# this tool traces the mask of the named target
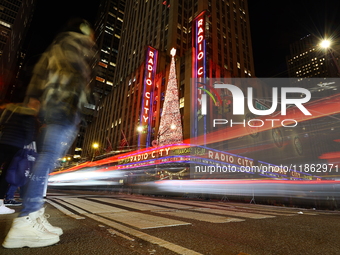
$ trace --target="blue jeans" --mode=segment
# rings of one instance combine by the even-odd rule
[[[20,187],[11,184],[10,185],[7,191],[6,196],[6,200],[13,200],[14,198],[14,197],[16,190]]]
[[[44,203],[43,197],[45,184],[48,180],[49,173],[55,168],[55,164],[59,158],[65,155],[75,139],[78,130],[76,125],[71,125],[47,124],[43,131],[39,136],[40,148],[39,154],[37,160],[33,166],[31,178],[29,180],[26,187],[23,202],[23,208],[19,215],[19,217],[25,216],[42,208]]]
[[[0,199],[4,199],[6,195],[9,185],[6,180],[7,169],[16,153],[21,149],[20,147],[10,146],[12,145],[2,144],[0,142],[0,169],[2,165],[2,172],[0,175]]]

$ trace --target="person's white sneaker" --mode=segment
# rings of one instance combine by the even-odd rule
[[[50,232],[41,224],[36,220],[39,216],[39,211],[31,213],[27,216],[21,217],[14,219],[12,226],[5,239],[2,245],[6,248],[17,248],[28,247],[32,248],[37,247],[42,247],[52,245],[60,241],[60,239],[58,235]]]
[[[47,221],[47,217],[48,219],[50,216],[49,214],[45,214],[45,208],[41,208],[38,212],[39,212],[39,218],[38,216],[37,221],[45,227],[49,232],[59,235],[59,236],[63,234],[63,230],[61,228],[53,226]]]
[[[3,204],[1,205],[0,206],[0,214],[10,214],[15,213],[15,210],[13,209],[11,209],[7,207]]]

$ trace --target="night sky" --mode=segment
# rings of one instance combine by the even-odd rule
[[[289,45],[292,43],[309,34],[313,34],[323,38],[325,33],[332,37],[336,40],[340,41],[340,0],[287,0],[283,1],[263,0],[248,0],[253,49],[256,77],[287,77],[286,64],[286,56],[289,55]]]
[[[256,76],[259,77],[284,77],[287,75],[286,66],[286,57],[289,53],[289,44],[296,41],[310,33],[322,36],[326,32],[339,40],[340,28],[340,0],[287,0],[283,1],[263,0],[248,0],[254,59]],[[36,12],[32,23],[32,27],[26,43],[28,57],[40,54],[51,42],[54,37],[63,26],[67,20],[73,16],[86,18],[93,24],[97,11],[99,0],[38,0]]]
[[[28,33],[27,39],[25,42],[25,46],[27,49],[27,54],[28,58],[34,58],[34,56],[41,54],[49,45],[58,33],[65,25],[70,18],[77,17],[85,18],[93,24],[96,16],[100,0],[90,0],[86,1],[82,0],[38,0],[37,3],[36,10],[33,17],[31,27]]]

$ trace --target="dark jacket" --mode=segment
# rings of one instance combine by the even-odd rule
[[[37,124],[35,115],[36,116],[37,112],[31,108],[25,107],[19,104],[8,104],[2,113],[0,120],[1,131],[0,138],[0,144],[5,144],[17,147],[22,148],[26,145],[30,144],[35,138]]]
[[[44,53],[34,68],[32,77],[26,93],[26,97],[33,97],[39,99],[41,103],[41,115],[45,124],[78,124],[80,120],[80,115],[84,106],[89,103],[92,92],[90,86],[90,81],[92,72],[91,63],[95,55],[94,48],[95,44],[88,36],[75,32],[64,32],[59,34],[51,45]]]

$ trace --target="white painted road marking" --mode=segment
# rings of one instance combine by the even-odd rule
[[[258,208],[256,207],[252,208],[245,205],[239,206],[230,206],[226,204],[221,205],[213,202],[191,201],[164,199],[158,199],[148,198],[142,199],[131,197],[116,197],[112,198],[106,197],[102,198],[94,197],[86,197],[82,198],[59,196],[54,196],[52,200],[47,199],[47,202],[66,214],[77,219],[84,219],[85,216],[113,228],[108,230],[110,233],[118,235],[130,241],[138,238],[165,248],[178,254],[199,255],[200,253],[145,233],[137,229],[144,229],[190,225],[191,223],[173,219],[165,216],[170,216],[200,221],[215,223],[221,223],[245,221],[245,218],[259,219],[268,218],[273,218],[277,215],[290,216],[294,210],[284,210],[280,208]],[[121,206],[128,209],[121,209],[113,205]],[[68,210],[68,208],[82,216],[80,216]],[[113,204],[111,205],[103,204],[103,202]],[[158,214],[163,216],[157,216],[153,214]],[[130,210],[140,210],[136,212]],[[148,210],[152,213],[144,212]]]
[[[103,216],[119,222],[124,223],[128,225],[133,226],[140,229],[149,229],[154,228],[167,227],[185,225],[189,225],[192,223],[182,222],[184,221],[175,220],[163,217],[145,214],[137,212],[123,212],[121,213],[116,213],[101,215]]]
[[[152,205],[147,204],[143,204],[134,202],[126,201],[117,199],[107,198],[92,198],[95,200],[108,203],[115,205],[119,205],[121,206],[130,208],[142,211],[155,210],[160,208],[160,207]]]
[[[107,225],[113,228],[123,232],[141,239],[150,243],[155,244],[174,252],[178,254],[195,255],[202,255],[202,254],[192,250],[186,248],[167,241],[147,234],[143,232],[133,229],[107,219],[91,214],[92,215],[88,215],[88,217],[93,218],[92,219]]]

